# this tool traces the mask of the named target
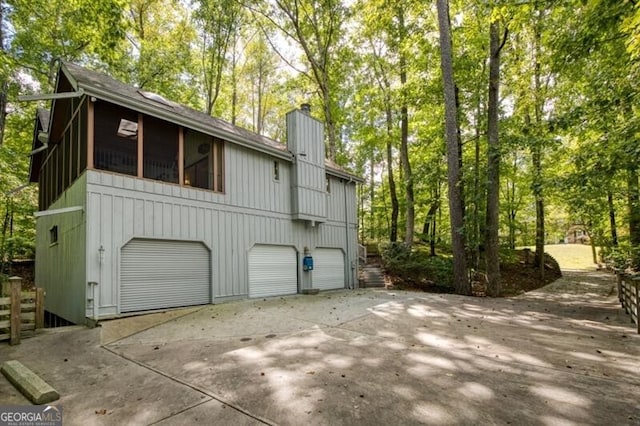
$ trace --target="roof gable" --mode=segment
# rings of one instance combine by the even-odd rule
[[[260,135],[204,113],[166,99],[155,94],[146,92],[117,80],[101,72],[93,71],[72,63],[62,62],[57,76],[56,93],[79,91],[90,97],[94,97],[204,133],[291,162],[293,158],[286,145],[268,137]],[[56,119],[71,107],[71,100],[66,98],[52,100],[51,115],[45,110],[39,112],[34,131],[33,150],[44,146],[38,140],[39,131],[49,132],[49,143],[56,143],[63,130],[64,120]],[[326,158],[325,163],[327,172],[337,177],[362,182],[361,178],[351,173]],[[31,172],[39,170],[37,154],[32,157],[30,178],[38,178]]]
[[[46,149],[43,142],[39,136],[41,132],[46,134],[48,130],[50,115],[48,110],[39,107],[36,112],[32,145],[32,151],[29,172],[29,182],[38,182],[39,172],[41,167],[44,154]]]
[[[143,91],[119,81],[105,74],[90,70],[71,63],[63,63],[60,70],[78,85],[77,89],[83,89],[86,94],[171,122],[243,145],[281,157],[285,159],[291,160],[291,155],[287,150],[286,145],[262,135],[257,134],[201,112],[163,98],[161,102],[156,99],[159,95]]]

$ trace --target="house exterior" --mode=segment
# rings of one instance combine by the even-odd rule
[[[587,233],[584,225],[578,224],[572,224],[566,232],[565,239],[565,243],[572,244],[590,244],[590,238]]]
[[[75,324],[151,310],[221,302],[236,299],[296,294],[306,289],[340,289],[357,287],[357,248],[356,183],[361,180],[325,159],[323,125],[309,115],[307,107],[287,114],[287,144],[285,145],[114,80],[108,76],[68,63],[61,63],[50,111],[40,110],[36,119],[29,180],[40,185],[36,246],[36,284],[46,289],[46,310]]]

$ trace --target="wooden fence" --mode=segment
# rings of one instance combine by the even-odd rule
[[[639,313],[640,299],[639,294],[640,276],[633,276],[621,272],[617,272],[618,290],[618,296],[621,304],[626,313],[630,315],[631,319],[636,325],[638,334],[640,334],[640,324]]]
[[[44,326],[44,289],[38,288],[34,291],[22,292],[22,279],[19,277],[11,277],[8,282],[2,283],[2,292],[0,295],[0,341],[9,340],[11,345],[15,345],[20,343],[21,336],[27,333],[32,332]]]

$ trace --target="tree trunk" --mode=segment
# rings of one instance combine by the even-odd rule
[[[613,201],[613,194],[610,189],[607,193],[610,227],[612,246],[617,247],[618,245],[618,241],[616,221],[616,216],[615,209]]]
[[[500,280],[499,235],[499,176],[500,154],[498,119],[499,90],[500,76],[500,42],[499,23],[495,20],[490,26],[489,88],[488,93],[488,142],[487,165],[487,203],[485,237],[485,252],[487,283],[487,295],[491,297],[498,297],[501,291]]]
[[[508,244],[510,249],[514,250],[516,246],[515,242],[516,236],[516,231],[515,222],[516,214],[515,210],[511,209],[508,214],[509,225],[509,240]]]
[[[535,200],[536,212],[535,254],[535,264],[539,269],[539,276],[540,280],[544,280],[544,255],[545,233],[544,206],[544,202],[542,190],[541,175],[541,152],[540,142],[537,140],[533,155],[534,178],[533,191]]]
[[[325,121],[325,127],[327,131],[328,157],[331,160],[335,162],[337,155],[337,134],[335,126],[334,117],[332,112],[331,103],[331,99],[328,87],[327,89],[323,91],[323,109]]]
[[[9,86],[7,81],[3,81],[5,82],[0,82],[0,146],[3,144],[5,131],[7,111],[7,94]]]
[[[422,240],[425,242],[430,242],[429,240],[431,233],[430,229],[434,221],[439,204],[438,200],[434,197],[432,201],[429,209],[426,215],[425,220],[423,227],[423,235]]]
[[[414,195],[413,184],[413,180],[408,151],[408,112],[406,88],[407,78],[407,71],[406,58],[402,48],[406,31],[404,21],[404,15],[402,7],[398,8],[400,58],[399,57],[400,67],[400,79],[402,90],[401,123],[401,147],[400,152],[405,178],[406,215],[405,228],[405,244],[410,247],[413,243],[415,223]]]
[[[463,169],[464,171],[463,156],[463,148],[461,130],[459,123],[460,120],[458,115],[460,110],[459,89],[454,80],[455,107],[456,111],[456,127],[458,167],[459,173],[459,185],[461,196],[460,200],[462,215],[463,213],[463,222],[466,217],[466,206],[464,180]]]
[[[507,196],[509,207],[508,219],[509,235],[509,249],[515,249],[516,245],[516,220],[517,214],[516,191],[516,187],[515,176],[514,179],[507,182]],[[517,156],[514,156],[514,161],[513,165],[514,177],[517,170],[518,170],[517,161]]]
[[[369,187],[370,195],[370,221],[369,225],[370,229],[370,234],[369,236],[372,241],[376,239],[375,231],[376,233],[376,227],[374,223],[375,211],[374,203],[375,197],[375,184],[374,177],[375,179],[374,162],[375,160],[373,150],[371,151],[370,168],[370,189]]]
[[[432,223],[430,237],[430,256],[436,256],[436,230],[437,222],[435,214],[432,219]]]
[[[237,76],[236,74],[237,60],[236,43],[234,43],[233,56],[232,54],[231,71],[232,94],[231,105],[231,124],[236,126],[237,116],[237,106],[238,102],[237,85]],[[256,133],[261,134],[261,132],[259,131]]]
[[[453,255],[453,283],[455,291],[459,294],[471,295],[471,287],[467,273],[467,264],[465,248],[464,217],[461,187],[461,175],[458,145],[458,131],[455,86],[453,71],[452,46],[448,0],[437,0],[437,6],[440,40],[441,65],[443,80],[445,111],[445,123],[447,147],[448,183],[451,232]]]
[[[440,163],[436,167],[437,181],[435,187],[435,194],[434,198],[437,204],[437,208],[432,217],[432,223],[430,237],[430,256],[436,256],[437,230],[437,225],[439,217],[441,218],[442,213],[442,209],[440,207],[441,200],[441,196]]]
[[[396,242],[397,240],[398,217],[399,211],[399,205],[394,174],[393,160],[392,137],[393,122],[391,109],[388,102],[386,108],[387,132],[387,139],[386,149],[387,159],[388,179],[392,210],[391,213],[390,234],[389,238],[391,242]]]
[[[640,198],[638,182],[638,173],[636,168],[628,168],[627,177],[628,198],[629,218],[629,233],[631,246],[640,246]]]
[[[4,140],[4,132],[6,123],[7,107],[8,78],[8,75],[0,75],[0,147]],[[4,46],[5,38],[5,17],[4,15],[5,9],[4,3],[0,3],[0,50],[4,56],[5,54],[5,44]]]
[[[480,174],[480,153],[481,125],[480,119],[482,112],[482,105],[480,93],[480,89],[478,89],[476,116],[474,154],[474,173],[473,206],[473,223],[472,227],[473,231],[473,252],[472,267],[477,270],[479,268],[481,252],[480,247],[481,230],[482,228],[480,222],[481,201]]]
[[[9,227],[10,213],[10,209],[9,200],[7,197],[5,208],[5,212],[2,230],[2,238],[0,242],[0,274],[4,274],[6,271],[6,263],[5,263],[7,251],[7,239],[6,235]]]
[[[536,9],[536,20],[534,26],[534,53],[535,57],[534,70],[534,88],[535,136],[533,158],[534,179],[533,184],[533,190],[536,206],[536,253],[535,257],[536,265],[539,269],[539,277],[542,282],[545,274],[544,255],[545,233],[544,206],[542,172],[542,152],[543,140],[542,119],[543,101],[541,92],[542,88],[541,79],[541,65],[539,60],[540,56],[541,33],[540,24],[542,17],[542,11]],[[537,8],[537,2],[534,6]]]

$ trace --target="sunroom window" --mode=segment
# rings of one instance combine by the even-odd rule
[[[173,183],[178,183],[178,178],[179,174],[178,165],[178,126],[171,123],[148,116],[143,116],[143,177]]]
[[[176,124],[105,102],[97,101],[94,105],[94,168],[108,171],[221,192],[224,192],[224,141],[190,129],[182,128]],[[179,182],[182,175],[183,181]]]
[[[223,192],[222,169],[222,141],[196,131],[189,130],[185,130],[184,141],[184,180],[183,184],[189,186]]]
[[[94,168],[132,175],[137,175],[137,160],[138,156],[137,141],[137,130],[138,114],[134,111],[101,101],[95,103],[94,161]]]

